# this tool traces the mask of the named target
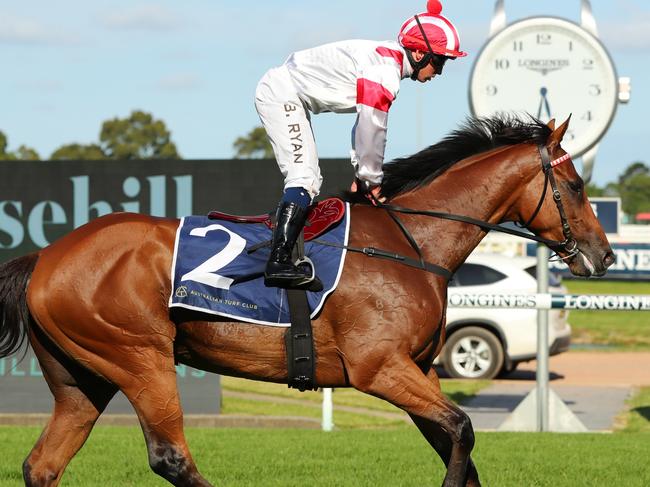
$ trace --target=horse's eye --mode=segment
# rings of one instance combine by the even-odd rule
[[[581,178],[577,180],[571,181],[568,184],[569,188],[573,191],[579,194],[583,192],[584,188],[584,184]]]

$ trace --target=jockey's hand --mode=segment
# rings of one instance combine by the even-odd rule
[[[373,205],[377,206],[377,200],[381,203],[385,202],[386,198],[381,195],[381,187],[378,185],[372,185],[368,183],[355,178],[350,187],[350,191],[354,193],[358,192],[362,192],[366,198],[370,200]]]

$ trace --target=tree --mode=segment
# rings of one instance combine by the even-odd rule
[[[171,140],[170,132],[166,127],[164,122],[160,120],[155,120],[151,114],[140,111],[133,111],[129,117],[125,119],[116,118],[103,123],[100,135],[100,145],[105,155],[111,159],[180,159],[176,146]]]
[[[6,156],[6,150],[8,145],[8,141],[6,136],[1,130],[0,132],[0,158],[1,160],[5,154]]]
[[[4,133],[0,130],[0,160],[40,160],[40,157],[36,150],[26,146],[22,145],[14,152],[7,152],[8,143],[8,139]]]
[[[624,185],[630,180],[639,175],[646,175],[650,174],[650,169],[643,162],[637,161],[628,166],[625,170],[619,177],[618,185]]]
[[[586,192],[589,197],[601,197],[606,195],[606,189],[604,188],[598,187],[595,183],[591,182],[586,186]]]
[[[617,183],[609,182],[604,190],[604,196],[618,196],[621,198],[623,211],[633,219],[637,213],[650,211],[650,168],[643,162],[637,161],[628,166],[619,177]],[[592,196],[594,194],[587,192]]]
[[[74,143],[72,144],[67,144],[55,150],[50,157],[51,160],[100,160],[107,159],[107,157],[100,146],[96,144],[83,145]]]
[[[53,160],[65,160],[140,159],[180,159],[176,146],[171,140],[171,135],[164,122],[160,120],[155,120],[151,114],[141,111],[133,111],[128,118],[122,119],[116,118],[103,122],[100,133],[100,139],[99,143],[84,144],[72,143],[64,145],[55,150],[49,158]]]
[[[608,182],[604,189],[604,196],[609,197],[616,197],[620,196],[619,193],[619,185],[614,182]]]
[[[624,212],[634,218],[636,214],[650,211],[650,173],[645,174],[637,172],[636,174],[626,179],[624,184],[619,185],[619,193],[621,197]]]
[[[18,160],[25,160],[36,161],[40,160],[40,156],[36,150],[31,148],[24,145],[21,145],[14,153],[14,154]]]
[[[237,138],[233,144],[235,151],[235,158],[273,158],[274,156],[273,150],[264,127],[258,126],[253,129],[245,136]]]

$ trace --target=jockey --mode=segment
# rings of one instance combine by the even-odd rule
[[[285,179],[284,193],[277,209],[277,222],[273,234],[271,254],[265,271],[265,285],[287,288],[301,287],[309,283],[311,273],[293,264],[291,252],[303,227],[311,202],[319,193],[322,181],[309,113],[317,114],[322,112],[357,113],[357,119],[352,131],[351,159],[356,176],[351,186],[351,192],[360,192],[379,199],[387,126],[388,110],[398,94],[401,79],[409,78],[424,83],[441,74],[446,60],[466,56],[461,50],[458,32],[452,23],[441,14],[442,6],[439,0],[428,0],[427,12],[410,18],[402,25],[397,42],[385,41],[350,40],[328,44],[291,54],[282,66],[269,70],[258,83],[255,100],[256,108],[269,137],[278,164]]]

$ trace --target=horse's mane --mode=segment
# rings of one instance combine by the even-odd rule
[[[441,141],[409,157],[399,158],[383,165],[384,177],[381,187],[381,194],[388,199],[426,184],[439,176],[456,163],[471,156],[498,148],[522,143],[545,144],[552,131],[546,124],[531,116],[526,120],[514,115],[499,115],[489,118],[468,118],[460,127],[449,134]]]

